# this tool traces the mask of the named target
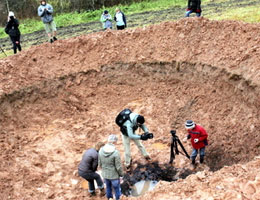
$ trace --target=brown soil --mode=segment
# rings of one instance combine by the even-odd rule
[[[121,31],[110,31],[58,41],[53,44],[45,43],[0,61],[0,96],[1,126],[0,143],[1,147],[0,166],[0,199],[86,199],[87,194],[84,181],[77,175],[77,166],[85,149],[91,147],[97,140],[105,140],[110,133],[121,135],[113,119],[122,108],[128,107],[145,116],[149,130],[154,133],[154,139],[143,142],[154,161],[169,163],[170,129],[176,129],[179,137],[183,138],[186,134],[183,125],[186,119],[191,119],[205,127],[209,134],[209,144],[207,151],[206,164],[210,170],[200,171],[174,183],[161,181],[153,192],[149,192],[145,196],[133,199],[221,199],[259,199],[260,172],[259,168],[260,138],[259,134],[260,130],[260,47],[259,24],[255,25],[231,21],[213,21],[203,18],[191,18],[173,22],[168,22],[143,28]],[[174,166],[178,168],[188,168],[190,163],[184,156],[177,156]],[[135,162],[145,163],[134,145],[132,148]],[[118,146],[123,158],[123,147],[120,139]],[[185,148],[190,152],[191,148],[189,143],[185,143]],[[121,199],[131,199],[127,196]]]

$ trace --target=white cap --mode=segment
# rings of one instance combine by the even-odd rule
[[[190,120],[187,120],[185,124],[185,128],[188,129],[192,129],[196,126],[195,125],[194,121]]]
[[[117,141],[118,139],[116,135],[112,134],[110,136],[109,134],[108,141],[108,142],[112,143]]]
[[[9,17],[14,16],[15,16],[14,13],[15,12],[10,11],[9,13]]]

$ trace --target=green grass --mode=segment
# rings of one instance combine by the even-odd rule
[[[67,26],[95,21],[99,21],[101,14],[104,9],[107,9],[113,17],[116,6],[117,7],[120,7],[123,12],[127,15],[148,11],[156,11],[160,10],[167,9],[178,6],[184,8],[187,4],[187,0],[148,0],[137,3],[134,3],[130,5],[119,5],[107,8],[104,8],[98,10],[86,12],[76,13],[78,12],[55,14],[55,21],[58,27],[63,27]],[[230,19],[233,20],[239,20],[252,23],[259,22],[260,20],[260,13],[258,10],[259,6],[254,6],[250,7],[239,8],[233,9],[222,12],[219,14],[214,14],[206,17],[211,19],[218,20]],[[38,18],[21,20],[20,23],[20,31],[24,34],[31,33],[35,31],[43,30],[43,24],[38,16]],[[6,33],[4,32],[4,28],[0,26],[0,38],[8,37]],[[201,3],[205,6],[208,2],[212,2],[213,0],[204,0]],[[215,0],[213,2],[222,2],[228,0]]]
[[[225,14],[217,15],[219,14],[214,14],[210,16],[208,16],[209,19],[220,20],[235,20],[242,21],[250,23],[259,23],[260,21],[260,14],[259,10],[260,4],[258,5],[241,8],[238,8],[230,10],[227,10],[223,13]]]
[[[153,11],[165,9],[176,6],[184,6],[187,4],[187,0],[155,0],[151,1],[147,0],[147,1],[140,2],[138,3],[134,3],[130,5],[119,5],[107,8],[103,8],[98,10],[86,12],[77,13],[77,12],[72,13],[68,13],[56,14],[55,17],[55,21],[58,27],[63,26],[75,25],[76,24],[85,23],[93,21],[99,21],[101,15],[104,9],[107,9],[113,17],[116,6],[117,7],[120,7],[123,12],[127,15],[148,11]],[[22,20],[20,22],[21,26],[19,27],[22,34],[30,33],[36,31],[43,30],[43,25],[39,17],[34,19],[30,19]],[[0,38],[7,37],[7,36],[4,31],[4,27],[0,27]]]

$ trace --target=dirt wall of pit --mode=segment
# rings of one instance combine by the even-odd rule
[[[119,110],[128,107],[146,116],[149,127],[155,135],[154,139],[144,143],[154,159],[160,162],[167,162],[169,158],[169,129],[176,129],[179,136],[184,138],[183,124],[186,119],[194,119],[205,127],[210,135],[206,161],[212,170],[217,170],[227,165],[248,162],[259,154],[259,132],[260,128],[259,115],[260,98],[259,75],[260,69],[259,60],[260,48],[259,23],[255,25],[230,21],[222,22],[191,18],[133,30],[102,32],[65,40],[60,40],[53,44],[43,44],[1,61],[0,81],[1,163],[1,193],[4,199],[10,196],[15,199],[27,198],[32,199],[40,198],[44,199],[51,198],[84,199],[79,182],[75,183],[79,178],[76,172],[77,166],[82,154],[82,150],[111,133],[117,133],[118,129],[114,124],[114,118]],[[142,161],[141,156],[135,151],[135,159]],[[164,147],[159,149],[155,148],[157,143]],[[183,166],[190,161],[182,161]],[[191,151],[189,145],[184,145]],[[123,152],[122,145],[120,151]]]

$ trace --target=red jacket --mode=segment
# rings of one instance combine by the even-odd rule
[[[194,128],[192,130],[188,130],[188,138],[192,139],[191,140],[191,143],[194,149],[199,149],[205,147],[208,143],[207,139],[208,135],[208,134],[205,130],[204,128],[199,125],[196,124]],[[200,140],[196,143],[195,144],[194,139],[196,139],[196,138]]]

